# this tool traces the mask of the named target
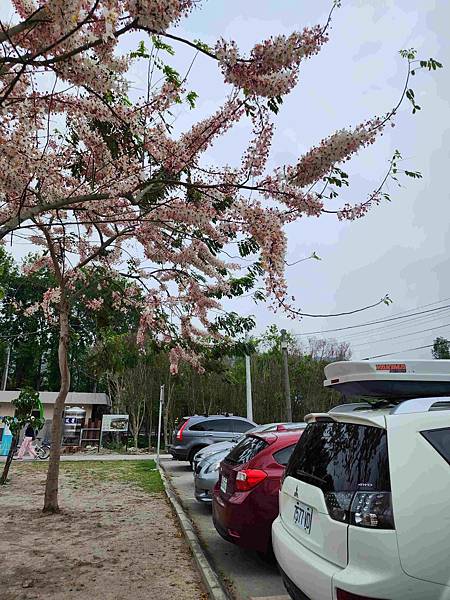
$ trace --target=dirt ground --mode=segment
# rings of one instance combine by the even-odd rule
[[[125,598],[136,600],[207,600],[188,548],[163,493],[146,490],[136,482],[129,482],[122,466],[91,463],[62,463],[60,502],[63,511],[58,515],[44,516],[41,511],[45,478],[45,464],[14,464],[10,484],[0,488],[0,600],[121,600]]]

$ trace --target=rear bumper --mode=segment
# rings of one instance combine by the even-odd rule
[[[325,560],[297,542],[285,528],[279,516],[273,523],[272,532],[272,539],[273,549],[278,563],[282,572],[285,585],[295,600],[333,600],[332,591],[333,576],[341,571],[339,567]]]
[[[188,459],[189,449],[181,446],[173,445],[169,445],[168,450],[171,455],[173,460],[187,461]]]
[[[281,568],[279,568],[282,579],[286,589],[293,600],[312,600],[307,596],[305,595],[287,575],[283,572]]]
[[[195,498],[200,502],[212,503],[212,491],[218,479],[218,471],[210,473],[203,477],[196,474],[194,475],[195,493]]]
[[[253,504],[251,497],[251,492],[246,495],[241,502],[235,504],[225,501],[220,497],[220,493],[216,486],[213,491],[213,523],[218,533],[226,540],[246,549],[264,553],[268,552],[271,546],[271,529],[272,521],[275,515],[271,516],[269,509],[266,514],[262,515]]]
[[[286,589],[294,600],[336,600],[336,587],[360,596],[374,598],[388,598],[392,600],[406,599],[411,600],[450,600],[450,587],[436,584],[408,576],[402,569],[399,561],[397,544],[395,531],[376,532],[376,537],[371,535],[371,531],[350,527],[349,533],[350,549],[349,564],[344,568],[339,567],[312,552],[292,537],[278,516],[273,525],[272,538],[274,552],[282,574]]]

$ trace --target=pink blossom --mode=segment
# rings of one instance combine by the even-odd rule
[[[89,299],[85,300],[85,306],[89,309],[95,312],[96,311],[100,310],[102,307],[104,302],[103,298],[96,298],[94,299]]]
[[[75,294],[94,312],[111,305],[116,312],[139,311],[137,341],[143,349],[148,339],[170,348],[170,371],[175,374],[183,361],[201,370],[200,358],[192,348],[223,338],[214,322],[223,296],[232,294],[234,278],[246,273],[248,263],[239,259],[239,249],[250,243],[255,253],[245,260],[255,260],[261,268],[260,283],[273,307],[291,304],[285,273],[286,226],[300,218],[319,217],[328,208],[314,186],[330,173],[335,165],[350,159],[359,150],[373,143],[383,124],[377,117],[352,129],[341,129],[305,153],[294,165],[267,171],[275,125],[265,100],[289,93],[297,83],[303,61],[318,53],[328,38],[321,27],[306,28],[290,35],[278,35],[254,46],[247,58],[242,56],[235,42],[219,40],[214,50],[206,50],[219,65],[225,82],[233,86],[215,110],[182,133],[170,127],[179,104],[185,98],[188,82],[167,81],[141,93],[131,76],[132,52],[122,53],[119,32],[124,29],[152,32],[161,38],[199,3],[195,0],[100,0],[95,4],[86,0],[12,0],[19,20],[36,14],[43,20],[0,46],[1,57],[36,57],[26,66],[5,61],[0,76],[0,226],[5,231],[19,222],[21,235],[37,246],[41,254],[23,269],[26,275],[47,268],[58,283],[43,294],[42,301],[24,309],[28,317],[41,308],[48,319],[55,319],[62,297],[72,303]],[[212,148],[237,123],[248,123],[253,130],[247,148],[234,147],[230,163],[215,163]],[[337,212],[337,219],[355,219],[364,215],[382,197],[375,192],[368,200],[345,205]],[[99,282],[94,298],[88,298],[100,273],[107,284],[124,272],[127,284],[116,289]]]
[[[318,53],[321,47],[328,39],[319,25],[311,29],[306,27],[302,32],[296,32],[288,36],[281,35],[273,37],[254,47],[247,61],[241,59],[235,42],[227,42],[222,39],[216,44],[216,54],[225,77],[225,81],[260,96],[273,97],[286,94],[293,88],[297,81],[299,64],[302,60]]]
[[[308,153],[304,155],[296,165],[287,169],[287,176],[288,180],[298,186],[303,187],[310,185],[319,180],[330,172],[331,168],[337,164],[346,161],[361,148],[374,142],[377,134],[382,131],[381,123],[381,119],[377,118],[358,125],[353,131],[343,129],[324,139],[319,146],[311,149]]]

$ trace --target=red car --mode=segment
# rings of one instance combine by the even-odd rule
[[[220,465],[219,479],[213,491],[213,521],[216,529],[223,538],[244,548],[253,550],[269,556],[272,550],[271,537],[272,523],[278,515],[279,507],[278,501],[281,479],[290,457],[304,429],[296,429],[265,433],[249,434],[238,444],[231,451]]]

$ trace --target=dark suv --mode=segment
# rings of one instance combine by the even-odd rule
[[[203,416],[195,415],[195,416],[181,418],[173,435],[172,443],[169,447],[169,451],[174,460],[188,461],[192,463],[194,455],[201,449],[209,445],[219,442],[232,440],[239,437],[250,429],[255,427],[255,423],[243,417],[220,415]]]

